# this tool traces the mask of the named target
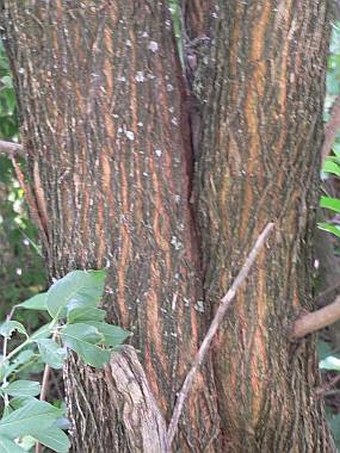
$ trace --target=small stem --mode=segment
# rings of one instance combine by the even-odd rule
[[[291,338],[294,339],[302,338],[307,335],[330,325],[334,323],[340,319],[340,296],[338,296],[334,302],[314,312],[308,313],[303,315],[296,320],[291,334]]]
[[[9,360],[13,357],[19,352],[26,346],[32,342],[32,339],[30,338],[28,338],[20,345],[8,354],[6,358],[4,356],[0,363],[1,366],[3,364],[5,360]]]
[[[49,365],[45,364],[40,395],[40,401],[44,401],[46,398],[48,387],[48,383],[51,369]],[[38,442],[37,441],[35,448],[35,453],[41,453],[42,449],[42,445]],[[52,337],[52,340],[55,340],[58,334],[58,330],[55,330]],[[55,323],[56,325],[56,318],[50,323],[54,326]]]
[[[328,394],[332,387],[334,387],[339,381],[340,383],[340,374],[339,374],[336,376],[323,387],[316,389],[316,394],[319,396],[324,396],[327,394]],[[335,390],[338,392],[340,391],[340,390]]]
[[[4,337],[3,348],[3,358],[1,363],[5,363],[4,362],[6,359],[7,353],[8,337],[6,336]],[[6,321],[10,321],[12,319],[16,306],[13,306],[9,314],[8,315],[7,314]],[[6,408],[9,404],[9,399],[7,394],[5,394],[4,397],[4,401]],[[7,383],[7,379],[5,375],[3,379],[3,384],[5,384]],[[8,356],[7,359],[8,361]]]
[[[0,140],[0,154],[6,154],[10,156],[11,157],[15,156],[19,156],[24,157],[24,153],[22,145],[19,144],[14,142],[11,142]]]

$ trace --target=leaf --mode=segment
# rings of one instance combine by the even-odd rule
[[[101,342],[105,337],[99,332],[97,328],[88,324],[82,323],[76,323],[74,324],[66,325],[61,331],[62,337],[73,338],[93,344],[97,344]]]
[[[110,351],[104,349],[94,344],[104,339],[97,329],[86,324],[80,323],[68,325],[61,331],[61,336],[66,346],[74,351],[82,358],[85,363],[94,367],[101,367],[110,360]]]
[[[326,197],[327,196],[322,196],[320,200],[320,207],[329,209],[338,213],[340,213],[340,199],[336,198]]]
[[[4,75],[6,76],[1,77],[1,83],[7,88],[13,88],[13,84],[12,79],[9,75]]]
[[[17,305],[19,307],[20,307],[33,310],[47,310],[47,294],[46,292],[44,293],[38,294],[25,301],[24,302]]]
[[[31,340],[34,341],[39,340],[37,339],[42,339],[50,337],[52,333],[52,329],[51,322],[48,323],[42,326],[36,331],[31,335]]]
[[[104,344],[114,348],[121,344],[129,335],[130,337],[130,332],[127,331],[117,326],[111,325],[107,323],[103,322],[98,322],[95,321],[86,323],[94,327],[103,334],[104,338]]]
[[[319,365],[320,369],[332,370],[336,371],[340,371],[340,359],[336,357],[332,356],[329,356],[323,360],[320,361]]]
[[[327,158],[324,163],[323,166],[322,171],[333,174],[340,177],[340,167],[337,163],[332,160],[332,158]]]
[[[18,396],[20,397],[15,397],[10,400],[10,406],[15,410],[16,410],[26,405],[30,402],[35,400],[35,398],[31,396]]]
[[[10,439],[2,435],[0,435],[0,449],[1,453],[25,453],[27,452],[20,447],[14,442]]]
[[[333,234],[338,237],[340,237],[340,228],[339,228],[336,226],[329,223],[323,222],[319,223],[318,222],[318,226],[321,230],[329,232]]]
[[[67,356],[67,351],[59,346],[54,340],[50,339],[40,339],[35,342],[37,343],[42,360],[52,368],[57,369],[61,369]]]
[[[3,323],[2,323],[0,327],[0,335],[4,336],[6,338],[10,338],[13,332],[16,331],[25,335],[28,337],[27,333],[24,326],[20,323],[16,321],[7,321]]]
[[[47,293],[47,305],[50,315],[54,318],[59,318],[63,316],[63,311],[67,305],[71,306],[74,304],[89,305],[96,307],[100,300],[104,289],[104,283],[106,275],[106,271],[82,271],[78,270],[69,273],[63,278],[59,280],[51,286]]]
[[[39,427],[39,432],[44,431],[52,426],[59,417],[63,415],[61,410],[56,408],[48,403],[32,398],[29,402],[22,407],[14,411],[9,415],[3,418],[0,422],[0,435],[3,435],[13,439],[17,437],[30,434],[34,431],[37,432],[37,427]]]
[[[68,323],[82,322],[87,321],[101,321],[105,318],[106,314],[105,310],[98,309],[91,306],[80,307],[76,306],[68,309],[67,315],[67,319]]]
[[[28,380],[18,380],[11,383],[5,387],[2,387],[3,392],[11,396],[36,396],[40,394],[41,388],[39,382],[32,381]]]
[[[37,433],[32,432],[32,436],[40,443],[51,449],[56,452],[61,453],[68,453],[70,447],[70,443],[68,437],[61,429],[53,427],[48,429],[43,432],[40,431]]]

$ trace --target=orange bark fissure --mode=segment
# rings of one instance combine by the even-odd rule
[[[71,421],[74,452],[142,451],[154,436],[159,436],[155,453],[165,441],[157,430],[163,429],[162,417],[154,413],[149,433],[141,410],[125,400],[134,395],[152,411],[157,406],[168,423],[177,394],[208,327],[217,303],[226,292],[265,223],[275,221],[275,233],[259,257],[246,285],[242,288],[191,391],[174,445],[174,451],[297,452],[335,452],[319,399],[313,393],[319,382],[313,337],[293,346],[289,341],[289,327],[298,309],[311,307],[311,243],[322,137],[322,110],[328,38],[327,1],[285,2],[266,0],[259,2],[204,0],[183,1],[186,46],[197,58],[189,99],[166,1],[34,1],[4,0],[1,22],[17,88],[24,146],[28,151],[27,167],[33,191],[39,189],[40,203],[48,220],[46,227],[48,265],[51,277],[58,277],[75,268],[109,268],[104,304],[110,320],[133,332],[131,343],[139,354],[128,348],[103,371],[86,368],[70,357],[65,374],[69,413]],[[191,143],[198,144],[197,161],[193,162]]]

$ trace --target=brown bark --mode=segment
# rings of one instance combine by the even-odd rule
[[[110,270],[105,300],[110,320],[131,330],[138,356],[122,355],[103,372],[85,368],[71,359],[65,372],[76,452],[108,452],[114,445],[119,452],[142,451],[152,434],[163,449],[162,416],[168,423],[175,399],[211,319],[211,310],[225,293],[265,224],[275,220],[275,234],[258,260],[214,344],[214,369],[208,356],[187,403],[174,448],[180,451],[293,452],[334,452],[320,401],[313,394],[319,383],[313,337],[292,345],[288,340],[292,321],[301,308],[311,309],[311,242],[322,137],[322,112],[328,33],[325,1],[287,2],[268,1],[256,2],[194,0],[186,3],[186,21],[190,40],[194,40],[198,65],[191,84],[196,99],[194,112],[189,107],[165,1],[32,1],[6,0],[2,19],[17,86],[31,188],[48,243],[46,252],[51,276],[61,276],[71,269],[107,266]],[[136,426],[131,427],[131,418],[125,409],[133,410],[135,399],[146,390],[143,369],[146,377],[151,414],[150,432],[143,432],[143,410],[136,413]],[[116,382],[120,375],[131,374],[138,389]],[[193,197],[191,191],[193,168],[191,142],[197,144]],[[198,240],[191,210],[200,227]],[[191,136],[190,125],[196,124],[195,138]]]
[[[199,345],[204,318],[209,319],[209,308],[203,302],[196,238],[188,201],[190,194],[189,175],[192,171],[191,153],[187,114],[183,109],[185,93],[168,10],[164,2],[122,0],[114,2],[56,2],[52,5],[44,1],[26,2],[23,9],[20,2],[7,2],[3,23],[9,36],[8,49],[16,80],[23,126],[22,133],[24,147],[28,152],[28,164],[32,187],[40,217],[48,219],[45,233],[49,241],[48,260],[51,276],[59,276],[74,268],[110,267],[110,274],[106,289],[105,305],[111,320],[135,333],[132,342],[138,350],[152,392],[165,417],[169,421],[176,395]],[[195,450],[213,445],[218,429],[215,388],[208,361],[206,370],[197,377],[195,389],[182,418],[178,442],[184,450],[188,448]],[[83,416],[88,410],[89,396],[93,408],[104,402],[97,395],[106,394],[108,407],[110,400],[107,388],[114,385],[110,378],[91,380],[91,396],[88,392],[88,373],[81,371],[76,385],[69,385],[68,392],[72,415],[77,428],[76,450],[80,452],[103,451],[110,443],[107,423],[99,424],[90,416]],[[121,419],[116,427],[121,436],[121,451],[128,451],[128,443],[123,447],[124,429],[120,427]],[[77,368],[70,365],[69,373],[78,374]]]
[[[198,162],[194,188],[194,196],[202,241],[205,300],[212,303],[227,289],[255,237],[267,222],[274,221],[277,225],[276,236],[260,257],[246,287],[241,291],[214,344],[214,368],[219,395],[218,402],[225,448],[237,452],[305,451],[316,452],[334,451],[320,402],[316,399],[313,390],[319,382],[315,357],[315,338],[309,338],[293,347],[287,339],[287,328],[299,309],[311,307],[311,240],[315,219],[312,208],[318,204],[316,194],[322,137],[322,111],[328,37],[326,2],[285,2],[267,1],[251,3],[232,1],[228,2],[212,2],[206,33],[211,42],[201,50],[193,92],[201,103],[202,128]],[[206,9],[206,2],[201,0],[202,9]]]

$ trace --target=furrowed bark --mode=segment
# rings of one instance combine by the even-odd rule
[[[169,420],[176,395],[206,330],[204,318],[209,317],[209,307],[203,303],[196,235],[189,207],[190,185],[189,177],[192,167],[188,119],[184,110],[185,96],[182,77],[166,2],[121,0],[114,2],[103,1],[63,2],[27,1],[24,8],[21,1],[6,1],[2,22],[16,82],[22,123],[22,142],[28,153],[28,167],[31,187],[40,202],[37,207],[42,216],[45,208],[47,213],[46,235],[49,239],[48,262],[51,276],[58,277],[72,269],[109,267],[110,273],[106,289],[105,304],[110,320],[133,332],[132,344],[137,348],[152,393],[165,419]],[[88,372],[71,361],[65,376],[77,375],[77,385],[67,378],[70,410],[76,430],[76,451],[101,453],[110,443],[109,437],[120,425],[107,427],[113,421],[106,418],[102,424],[95,420],[96,406],[113,404],[109,390],[115,381],[93,372]],[[209,361],[197,378],[194,392],[188,403],[175,444],[181,446],[181,451],[214,448],[219,427],[213,376]],[[128,451],[128,439],[120,445],[121,451]]]
[[[277,451],[335,452],[320,401],[315,397],[314,390],[319,384],[314,338],[308,338],[293,346],[288,339],[289,326],[300,309],[312,309],[312,263],[311,248],[317,201],[318,176],[323,135],[322,115],[326,61],[329,31],[326,2],[312,1],[304,2],[264,2],[212,1],[205,33],[210,39],[210,43],[202,47],[198,55],[198,67],[192,84],[193,93],[201,104],[202,127],[198,161],[195,174],[194,199],[202,240],[205,302],[213,304],[229,286],[247,251],[265,224],[273,220],[276,225],[276,233],[260,256],[248,279],[248,283],[240,292],[214,343],[214,367],[219,395],[218,403],[225,450],[236,452],[270,452]],[[206,2],[201,0],[201,9],[206,10]]]

